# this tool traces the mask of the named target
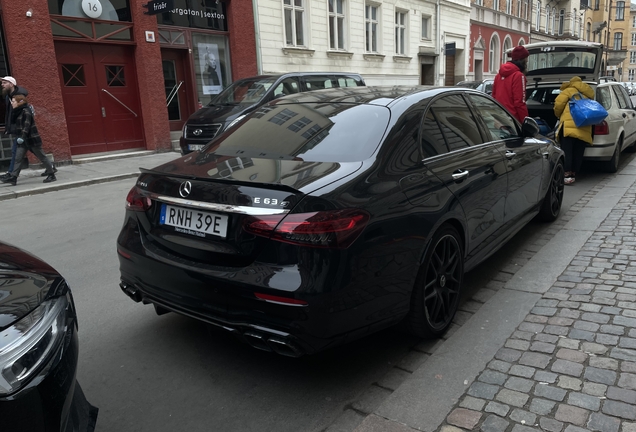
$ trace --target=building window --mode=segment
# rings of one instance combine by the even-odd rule
[[[599,10],[599,8],[600,0],[595,0],[595,3],[594,10]]]
[[[590,41],[591,33],[591,23],[588,22],[586,25],[586,40],[589,41]]]
[[[515,14],[517,17],[521,17],[522,10],[521,7],[521,0],[517,0],[517,9]]]
[[[510,15],[511,13],[512,15],[512,0],[506,0],[506,14]]]
[[[422,16],[422,25],[421,38],[424,39],[430,39],[430,29],[431,17],[429,16]]]
[[[494,0],[493,5],[493,9],[497,11],[499,11],[500,6],[499,1],[500,0]]]
[[[540,0],[537,0],[536,14],[535,29],[537,31],[539,31],[540,27],[541,17],[541,4]]]
[[[475,0],[475,4],[481,6],[483,6],[483,0]]]
[[[573,28],[574,36],[578,36],[580,34],[578,25],[579,23],[579,19],[577,13],[577,9],[574,9],[573,18]]]
[[[548,7],[546,7],[546,20],[545,33],[549,33],[550,31],[550,27],[551,21],[550,17],[551,13],[551,9]]]
[[[286,46],[305,46],[304,31],[304,0],[283,0],[284,6],[284,23],[286,39]]]
[[[395,53],[401,55],[405,55],[405,49],[406,43],[405,39],[406,37],[406,33],[407,13],[403,12],[395,12]]]
[[[563,9],[561,9],[559,13],[558,31],[558,35],[563,35],[565,22],[565,10]]]
[[[556,8],[553,8],[552,11],[551,20],[552,18],[551,25],[551,34],[553,35],[555,34],[556,24]]]
[[[504,46],[501,55],[501,63],[499,64],[504,64],[506,61],[506,52],[511,49],[512,49],[512,42],[510,38],[506,38],[504,42]]]
[[[630,64],[636,64],[636,51],[632,51],[631,53],[630,51]]]
[[[616,4],[616,20],[624,20],[625,1],[617,1]]]
[[[631,36],[631,46],[636,46],[636,33],[632,33]]]
[[[496,73],[499,66],[497,59],[498,59],[499,45],[497,37],[493,36],[490,42],[489,53],[489,71],[492,73]]]
[[[378,15],[378,11],[379,7],[370,5],[365,5],[365,22],[366,44],[366,51],[371,52],[378,53],[378,30],[379,26]]]
[[[329,0],[329,28],[330,48],[333,50],[345,50],[345,23],[344,4],[344,0]]]
[[[634,81],[634,77],[635,69],[629,69],[628,76],[629,81]]]
[[[636,27],[636,16],[633,17],[632,26],[630,27]]]
[[[524,19],[528,20],[529,18],[528,1],[529,0],[524,0],[523,4],[524,10],[523,14],[524,18]]]
[[[619,32],[618,32],[614,34],[614,44],[613,49],[616,50],[621,50],[622,48],[622,38],[623,34]]]

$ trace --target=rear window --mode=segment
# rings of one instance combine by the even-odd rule
[[[573,76],[584,74],[585,75],[593,73],[595,68],[595,63],[597,59],[597,48],[545,47],[541,51],[535,50],[531,50],[528,60],[527,71],[527,76],[549,74],[565,74]]]
[[[253,113],[237,127],[231,129],[209,144],[203,151],[207,153],[213,152],[220,155],[261,158],[280,160],[302,160],[320,162],[351,162],[365,160],[373,154],[385,132],[390,116],[389,108],[373,105],[359,105],[335,103],[328,104],[322,103],[316,104],[299,104],[265,105]]]
[[[265,95],[271,86],[278,80],[275,76],[270,78],[250,79],[237,81],[233,83],[223,91],[210,102],[209,106],[220,105],[253,104],[260,101]]]

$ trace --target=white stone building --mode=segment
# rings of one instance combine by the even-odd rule
[[[260,73],[275,73],[293,71],[332,71],[360,73],[369,85],[416,84],[452,85],[466,77],[468,71],[470,22],[470,0],[396,0],[376,1],[354,0],[254,0],[258,68]]]

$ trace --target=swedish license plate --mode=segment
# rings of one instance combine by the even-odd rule
[[[192,151],[197,151],[202,149],[204,145],[196,145],[190,144],[189,146],[189,150]]]
[[[160,218],[160,224],[174,227],[175,231],[199,237],[205,237],[209,235],[225,238],[227,233],[228,216],[219,214],[174,206],[162,204]]]

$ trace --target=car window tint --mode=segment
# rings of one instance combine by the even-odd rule
[[[430,108],[423,118],[421,136],[421,145],[423,158],[426,158],[449,152],[448,151],[444,137],[432,111]]]
[[[600,103],[606,110],[610,109],[612,105],[611,91],[608,85],[603,87],[598,87],[596,90],[596,101]]]
[[[285,104],[267,105],[248,116],[242,124],[225,132],[204,149],[205,153],[214,153],[218,155],[233,156],[278,160],[300,160],[320,162],[351,162],[364,160],[371,156],[381,142],[389,122],[390,112],[386,107],[374,105],[361,105],[341,103],[313,103],[295,104]]]
[[[467,95],[468,98],[475,107],[477,113],[483,120],[487,128],[489,134],[492,141],[510,138],[514,138],[519,137],[519,133],[517,129],[516,123],[513,118],[506,110],[502,108],[493,101],[485,97],[476,95]]]
[[[449,150],[453,151],[482,143],[483,141],[477,128],[475,127],[476,123],[464,99],[459,95],[449,95],[441,98],[434,102],[431,107],[435,116],[439,123],[447,143]]]
[[[287,78],[277,85],[273,93],[274,97],[276,98],[291,94],[299,93],[299,85],[296,78]]]
[[[309,76],[304,78],[305,85],[308,91],[337,87],[337,83],[335,83],[331,77],[327,76]]]
[[[337,78],[338,86],[341,87],[355,87],[362,86],[362,82],[359,80],[355,79],[351,77],[339,77]]]
[[[626,93],[622,85],[613,85],[611,86],[617,99],[619,107],[622,109],[627,109],[631,107],[629,103],[629,97]]]

